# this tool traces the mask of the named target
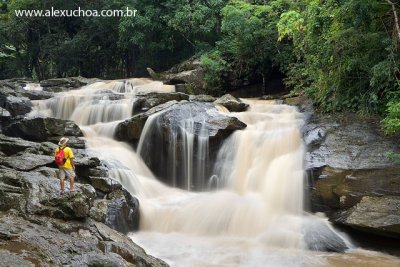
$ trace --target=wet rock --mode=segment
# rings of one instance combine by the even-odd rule
[[[122,190],[117,190],[108,196],[110,200],[108,204],[107,209],[106,215],[105,224],[114,229],[122,233],[129,233],[127,232],[138,230],[139,224],[139,203],[138,199],[134,197],[125,189],[120,189]]]
[[[19,121],[17,121],[9,125],[3,130],[4,134],[14,137],[19,137],[31,141],[40,141],[38,142],[46,141],[52,137],[56,140],[63,136],[72,136],[79,137],[83,135],[79,127],[72,121],[64,120],[53,118],[36,117],[34,118],[25,118]]]
[[[346,252],[344,251],[350,248],[349,247],[344,240],[346,239],[331,226],[327,219],[318,218],[315,216],[310,215],[309,217],[305,217],[303,224],[304,240],[306,244],[308,249],[316,251],[341,252],[340,253]]]
[[[4,135],[0,134],[0,151],[4,153],[6,154],[4,155],[10,156],[26,150],[31,148],[35,149],[39,149],[40,144],[33,142],[24,140],[20,138],[9,137]]]
[[[324,137],[319,141],[320,145],[316,148],[312,148],[306,156],[306,160],[307,168],[316,168],[326,166],[343,169],[380,169],[394,166],[394,163],[385,155],[389,151],[400,151],[399,147],[394,138],[385,137],[381,131],[379,118],[364,118],[356,114],[338,114],[334,115],[315,115],[309,124],[313,124],[311,128],[315,127],[316,131],[325,132]],[[315,134],[311,129],[309,135],[305,134],[305,140],[312,139]]]
[[[5,108],[10,112],[12,116],[24,115],[28,113],[32,110],[32,104],[28,98],[22,97],[8,96],[6,99]]]
[[[145,251],[134,243],[126,236],[104,225],[99,223],[95,223],[97,229],[104,241],[99,243],[99,248],[103,251],[108,252],[112,252],[116,253],[121,256],[127,261],[133,264],[140,266],[152,266],[156,267],[161,266],[168,266],[166,263],[149,255],[147,255]]]
[[[382,196],[376,197],[368,196],[364,196],[358,204],[351,208],[337,214],[335,218],[335,222],[339,223],[361,230],[387,236],[400,238],[400,196]]]
[[[13,96],[15,97],[16,96],[16,92],[14,90],[7,86],[1,85],[1,82],[0,85],[0,107],[6,108],[7,99],[8,97]]]
[[[31,100],[41,100],[50,99],[50,98],[54,97],[54,93],[45,91],[33,90],[20,90],[18,93],[18,94],[27,98]]]
[[[139,94],[136,96],[139,98],[135,101],[133,109],[133,114],[140,112],[146,111],[154,107],[165,103],[171,101],[176,100],[174,101],[188,100],[189,96],[185,94],[181,93],[150,93],[146,94]]]
[[[1,108],[0,106],[0,122],[4,122],[9,121],[11,117],[11,113],[7,110],[5,108]]]
[[[133,145],[141,138],[143,138],[140,150],[141,155],[154,174],[165,182],[171,183],[175,186],[179,186],[183,187],[185,182],[185,176],[184,169],[179,167],[184,165],[186,149],[193,149],[192,153],[194,162],[204,162],[200,170],[193,169],[193,173],[199,173],[198,178],[192,178],[194,188],[204,188],[204,177],[209,177],[213,166],[205,167],[205,165],[212,165],[215,160],[216,154],[220,146],[225,139],[236,130],[244,129],[246,125],[236,118],[217,111],[216,107],[211,103],[181,101],[180,103],[166,102],[170,105],[157,113],[146,113],[135,116],[131,119],[121,123],[117,126],[116,137],[121,140],[129,142]],[[202,147],[197,142],[207,142],[207,147],[202,153],[198,153]],[[193,148],[187,148],[187,141],[189,137],[192,141]],[[146,119],[146,133],[142,133],[145,123]],[[152,153],[151,151],[157,151],[157,154]],[[153,114],[147,118],[145,117],[149,114]],[[174,172],[175,165],[178,170]]]
[[[229,94],[227,94],[214,101],[214,104],[221,105],[227,108],[229,111],[234,112],[240,112],[245,111],[248,107],[249,105],[245,103],[243,103],[240,99],[236,98]]]
[[[305,134],[304,138],[309,148],[306,157],[306,166],[313,178],[311,192],[311,206],[313,211],[325,211],[331,220],[340,223],[345,213],[356,207],[364,197],[400,196],[400,167],[390,160],[385,154],[389,151],[400,152],[399,146],[396,137],[387,137],[380,131],[380,119],[375,117],[352,114],[333,114],[327,115],[315,114],[303,129]],[[380,229],[368,228],[359,226],[371,232],[386,234]],[[389,201],[387,205],[394,204]],[[354,222],[352,227],[357,227]],[[394,208],[388,205],[388,209]]]
[[[121,189],[121,184],[110,178],[106,177],[95,177],[91,176],[89,177],[92,185],[96,190],[99,190],[105,193],[109,193],[117,189]]]
[[[115,131],[115,136],[114,136],[117,140],[131,142],[136,143],[139,139],[141,134],[148,117],[170,107],[174,105],[179,102],[173,100],[157,106],[153,108],[142,114],[135,115],[130,119],[124,121],[118,124]]]

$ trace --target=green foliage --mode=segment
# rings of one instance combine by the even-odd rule
[[[383,122],[384,129],[387,134],[393,134],[397,132],[400,132],[400,102],[399,100],[397,101],[393,101],[388,103],[387,108],[387,115]]]
[[[286,6],[286,1],[257,1],[248,1],[234,0],[229,2],[226,6],[222,8],[221,35],[221,39],[217,41],[214,50],[201,58],[206,70],[206,76],[207,88],[220,93],[225,89],[239,86],[259,81],[263,78],[267,79],[274,68],[285,68],[285,64],[290,61],[291,55],[291,45],[277,42],[278,37],[277,24],[280,15],[284,10]]]
[[[396,73],[398,73],[398,65],[399,55],[397,51],[397,41],[392,42],[392,36],[385,30],[392,21],[385,21],[385,17],[389,10],[388,6],[373,0],[354,0],[350,1],[320,0],[305,0],[292,3],[290,10],[282,14],[278,23],[279,40],[292,40],[294,47],[294,53],[297,57],[296,61],[292,62],[288,71],[287,84],[297,90],[304,90],[313,98],[315,103],[323,111],[328,112],[346,110],[369,112],[383,112],[388,99],[386,95],[399,89],[396,79]]]
[[[205,81],[208,85],[206,87],[209,94],[219,94],[221,90],[224,86],[224,78],[226,78],[227,74],[228,65],[226,61],[221,57],[220,51],[212,51],[212,52],[205,54],[201,57],[201,63],[205,70]]]

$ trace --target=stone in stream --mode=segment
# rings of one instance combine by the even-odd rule
[[[231,112],[241,112],[247,110],[247,109],[249,106],[248,104],[244,103],[239,99],[229,94],[227,94],[223,96],[214,101],[214,104],[221,105],[225,107]]]
[[[193,183],[195,188],[203,188],[209,176],[212,169],[211,165],[215,162],[216,155],[220,146],[225,139],[236,130],[244,129],[246,125],[235,117],[229,116],[225,113],[218,112],[213,103],[178,101],[171,101],[161,105],[157,106],[142,114],[135,115],[130,119],[120,123],[117,127],[115,134],[116,139],[123,141],[130,142],[133,146],[138,142],[139,138],[143,138],[141,154],[146,163],[156,175],[166,181],[175,180],[176,185],[183,186],[185,174],[183,173],[183,169],[187,161],[202,162],[201,167],[194,166],[191,170],[186,171],[193,173]],[[144,127],[149,117],[153,120],[145,127],[149,127],[147,133],[142,133]],[[188,153],[190,153],[191,157],[185,158]],[[150,151],[158,151],[156,155]],[[176,171],[171,168],[177,168]]]

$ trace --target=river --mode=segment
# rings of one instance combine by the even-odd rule
[[[304,121],[303,115],[295,107],[278,104],[272,101],[243,100],[251,106],[246,112],[230,113],[223,109],[211,108],[209,112],[219,112],[236,117],[248,125],[245,129],[233,133],[220,148],[216,161],[210,164],[194,159],[203,158],[207,161],[208,141],[206,136],[193,134],[193,122],[190,116],[181,121],[178,128],[183,139],[184,160],[178,163],[171,159],[174,165],[178,164],[185,174],[184,186],[179,188],[173,183],[167,184],[160,182],[142,158],[144,154],[158,155],[156,150],[146,150],[145,144],[152,141],[148,132],[154,131],[158,113],[147,120],[136,152],[127,144],[113,139],[116,125],[131,116],[137,93],[156,92],[173,92],[175,87],[145,79],[133,79],[126,81],[111,81],[99,82],[74,90],[57,94],[50,100],[34,101],[34,114],[74,120],[84,132],[89,152],[108,163],[110,177],[117,180],[140,201],[140,230],[129,234],[130,238],[144,248],[148,253],[164,260],[172,266],[361,266],[400,266],[400,260],[385,254],[357,248],[348,237],[334,228],[323,214],[309,214],[304,211],[304,157],[306,149],[299,130]],[[332,250],[337,247],[346,249],[344,253],[323,252],[318,250]],[[194,180],[201,178],[201,190],[194,190]],[[204,169],[213,166],[212,170]]]

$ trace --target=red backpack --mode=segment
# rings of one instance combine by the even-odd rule
[[[63,151],[65,147],[63,148],[60,147],[58,151],[56,152],[55,157],[55,163],[60,166],[65,164],[65,163],[67,159],[65,157],[64,151]]]

